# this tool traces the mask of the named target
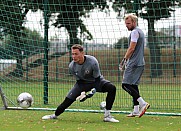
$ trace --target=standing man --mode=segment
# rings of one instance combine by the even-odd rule
[[[138,20],[137,16],[136,16],[132,14],[129,14],[125,16],[125,24],[128,30],[131,31],[128,41],[128,48],[126,53],[124,57],[119,66],[120,71],[125,69],[123,76],[122,84],[122,88],[132,96],[133,98],[134,109],[132,113],[127,116],[129,117],[133,117],[137,116],[142,117],[146,111],[150,106],[149,103],[145,102],[143,98],[140,96],[138,86],[141,77],[144,70],[145,61],[144,58],[144,51],[145,37],[143,32],[137,25],[137,20]]]
[[[69,92],[65,99],[57,108],[55,112],[55,114],[43,116],[42,119],[56,119],[59,115],[65,111],[65,109],[69,107],[72,103],[78,99],[81,102],[85,101],[88,98],[92,97],[93,95],[96,91],[98,92],[107,93],[106,102],[106,107],[104,115],[104,122],[119,122],[119,120],[117,120],[111,116],[110,112],[115,99],[116,93],[116,87],[109,81],[104,79],[104,78],[101,74],[98,61],[97,60],[94,56],[86,55],[84,53],[83,48],[80,44],[76,44],[71,47],[72,56],[73,60],[69,65],[69,69],[71,74],[75,76],[76,80],[76,82],[72,89]],[[86,95],[85,93],[90,91],[90,93]]]

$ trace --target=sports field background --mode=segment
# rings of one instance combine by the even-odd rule
[[[48,85],[49,96],[48,105],[43,105],[43,96],[44,86],[42,81],[43,77],[43,72],[40,70],[42,66],[36,68],[29,71],[30,76],[28,82],[22,79],[16,79],[12,77],[1,77],[4,79],[1,83],[1,85],[5,94],[10,101],[8,101],[9,106],[15,106],[17,104],[16,101],[17,96],[22,92],[28,92],[32,94],[34,98],[34,102],[33,107],[44,107],[55,108],[64,98],[67,93],[74,83],[74,78],[68,74],[68,66],[65,66],[69,63],[66,60],[67,56],[63,56],[58,58],[59,64],[63,64],[62,61],[65,61],[64,67],[58,66],[59,67],[63,67],[58,70],[64,75],[58,77],[60,77],[56,83],[55,76],[56,74],[54,68],[50,68],[56,66],[52,64],[57,62],[53,59],[52,59],[49,65],[51,73],[49,73],[50,79]],[[141,94],[145,100],[149,102],[151,105],[150,111],[154,111],[157,112],[161,111],[168,112],[179,112],[181,103],[180,102],[180,96],[181,98],[180,89],[180,79],[179,64],[178,66],[177,77],[173,77],[172,72],[163,68],[164,73],[165,74],[158,78],[151,78],[147,76],[149,71],[149,64],[147,50],[145,50],[146,64],[145,71],[141,80],[140,86]],[[100,62],[100,67],[104,76],[115,84],[117,88],[117,92],[116,99],[114,105],[114,110],[122,110],[120,111],[129,110],[132,108],[132,102],[131,98],[121,87],[122,74],[116,69],[118,64],[117,59],[118,59],[116,50],[106,51],[107,57],[101,57],[103,52],[96,51],[93,55],[97,57]],[[83,103],[76,102],[69,108],[88,109],[94,109],[99,110],[99,105],[101,101],[105,101],[106,94],[102,94],[96,93],[93,98]],[[171,67],[171,59],[169,59],[168,64],[162,67]],[[110,65],[106,63],[116,63],[109,66]],[[11,100],[15,104],[15,105],[12,105]],[[162,54],[163,56],[168,54]],[[117,75],[120,73],[120,76]],[[117,80],[120,79],[120,82]]]
[[[130,32],[126,29],[123,21],[124,13],[116,12],[112,9],[108,11],[105,7],[106,4],[104,0],[88,2],[84,1],[60,1],[50,1],[46,0],[42,2],[38,1],[21,1],[23,3],[17,3],[20,1],[3,0],[0,3],[1,14],[0,19],[0,42],[1,46],[0,51],[0,85],[5,95],[9,107],[17,107],[16,99],[19,94],[23,92],[29,92],[34,98],[34,103],[32,108],[40,108],[55,109],[59,103],[63,100],[69,90],[75,82],[73,77],[69,75],[68,69],[68,65],[71,59],[70,50],[71,45],[78,43],[84,44],[85,53],[94,56],[98,59],[102,73],[104,77],[114,83],[117,88],[117,93],[114,105],[113,110],[118,111],[130,111],[132,108],[132,101],[130,96],[121,89],[122,72],[118,71],[118,65],[122,59],[127,48],[127,38]],[[140,89],[142,97],[151,104],[150,112],[180,113],[181,105],[181,91],[180,87],[181,83],[181,47],[180,23],[181,17],[178,12],[180,11],[180,5],[171,6],[170,3],[175,1],[166,0],[162,1],[158,1],[143,3],[148,7],[143,9],[150,9],[157,14],[148,14],[148,19],[143,18],[140,12],[138,24],[145,32],[146,39],[145,50],[145,58],[146,64],[144,73],[141,79]],[[99,106],[100,102],[105,100],[106,94],[100,94],[96,93],[94,97],[85,101],[84,103],[76,102],[69,108],[74,109],[91,109],[99,110]],[[136,1],[125,1],[127,12],[138,13],[143,10],[140,9],[142,3]],[[122,4],[115,0],[114,6],[109,6],[114,9],[121,9]],[[170,13],[166,12],[168,8],[173,8],[177,11]],[[1,108],[3,106],[2,100],[0,101]],[[114,14],[119,14],[118,16]]]

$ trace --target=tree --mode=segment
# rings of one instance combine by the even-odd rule
[[[49,23],[51,16],[55,16],[55,13],[59,13],[58,14],[56,21],[52,24],[56,27],[59,28],[65,27],[69,33],[69,37],[70,41],[67,46],[68,46],[69,51],[72,45],[76,43],[81,43],[81,40],[77,37],[78,31],[80,28],[80,33],[83,34],[85,33],[88,37],[86,38],[92,39],[92,36],[90,32],[89,32],[81,19],[81,17],[83,17],[87,15],[85,14],[95,8],[100,8],[98,9],[103,10],[106,6],[106,2],[103,0],[68,0],[64,1],[56,0],[51,1],[49,0],[38,0],[34,1],[30,0],[1,0],[0,3],[0,32],[0,37],[2,40],[3,36],[1,35],[11,35],[14,41],[12,46],[16,47],[15,55],[17,60],[17,68],[16,72],[18,78],[23,76],[22,61],[21,52],[22,54],[21,48],[19,48],[23,46],[22,38],[26,35],[23,31],[25,29],[23,25],[24,21],[29,10],[35,11],[40,10],[44,11],[45,10],[44,5],[45,2],[49,2],[47,6],[48,6],[48,11],[47,9],[48,14],[46,14]]]
[[[53,24],[52,25],[58,28],[66,27],[64,28],[66,28],[69,35],[69,41],[70,41],[67,45],[67,46],[70,52],[70,49],[73,44],[80,43],[84,43],[77,37],[79,32],[78,31],[80,28],[80,34],[84,34],[88,37],[87,38],[91,40],[92,38],[92,36],[88,29],[86,27],[81,19],[81,17],[85,17],[87,16],[86,14],[92,10],[96,8],[101,10],[99,11],[101,11],[107,7],[107,2],[104,0],[64,0],[66,1],[55,0],[51,1],[49,0],[48,3],[48,17],[50,21],[51,16],[53,16],[58,13],[57,18]],[[25,4],[27,9],[31,9],[33,11],[37,11],[38,9],[42,11],[44,11],[44,8],[42,0],[37,0],[32,2],[32,0],[24,0],[24,4]]]
[[[151,77],[157,77],[161,75],[162,75],[162,67],[160,61],[161,61],[161,57],[160,48],[157,41],[156,36],[155,38],[156,34],[154,28],[155,21],[157,21],[161,19],[162,18],[169,18],[174,10],[171,8],[177,5],[181,4],[181,0],[148,0],[150,1],[136,0],[115,0],[115,2],[113,2],[113,7],[115,11],[117,11],[121,12],[122,10],[122,8],[126,10],[126,13],[135,13],[142,18],[147,20],[148,22],[148,45],[150,49],[151,71]]]
[[[118,49],[125,48],[127,49],[128,47],[128,38],[127,37],[123,37],[119,39],[117,43],[114,44],[114,48]]]
[[[24,55],[20,54],[24,59],[24,57],[25,57],[39,53],[43,52],[43,39],[39,32],[35,31],[37,30],[33,30],[26,28],[25,28],[22,33],[26,35],[22,38],[21,37],[22,47],[21,45],[20,49],[23,54]],[[16,48],[18,47],[14,46],[14,41],[15,41],[13,36],[11,35],[7,35],[4,40],[3,45],[4,45],[4,49],[8,51],[9,52],[11,53],[7,53],[12,57],[10,58],[16,58],[18,54],[16,54]]]
[[[17,77],[21,77],[23,76],[22,61],[21,52],[20,48],[22,45],[21,38],[25,36],[24,35],[22,32],[24,29],[23,25],[24,21],[24,19],[28,11],[27,9],[22,6],[25,6],[21,4],[19,0],[1,0],[0,3],[0,23],[1,35],[3,31],[3,35],[9,35],[13,36],[14,41],[14,45],[16,48],[16,52],[15,50],[17,62],[16,68],[18,69],[16,71]]]
[[[0,48],[2,52],[1,57],[4,59],[16,59],[18,58],[22,60],[26,57],[39,53],[42,53],[43,51],[43,39],[39,33],[37,31],[33,30],[33,31],[29,29],[25,28],[22,33],[27,34],[22,38],[21,39],[21,47],[20,45],[19,49],[21,52],[21,54],[17,53],[17,48],[14,43],[15,41],[14,37],[11,35],[7,35],[4,39],[2,43],[2,48]],[[17,68],[9,74],[13,75],[11,76],[22,77],[19,73],[20,72],[18,68]],[[23,65],[19,65],[22,67],[21,69],[22,74],[24,70],[22,66]],[[18,62],[17,64],[19,64]]]

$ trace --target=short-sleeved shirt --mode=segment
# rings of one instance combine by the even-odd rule
[[[136,46],[134,51],[132,55],[129,59],[127,63],[127,66],[141,66],[145,65],[144,55],[144,51],[145,37],[144,33],[140,28],[136,27],[135,30],[134,28],[130,34],[128,41],[128,46],[130,46],[130,42],[133,41],[131,42],[136,42]]]
[[[95,78],[100,77],[98,76],[103,77],[101,74],[98,61],[97,60],[94,56],[87,55],[83,56],[85,57],[85,60],[83,64],[79,64],[73,61],[69,64],[69,69],[70,73],[74,75],[77,81],[79,81],[80,80],[85,82],[86,83],[90,83],[95,82]]]
[[[144,70],[145,61],[144,58],[144,48],[145,40],[145,36],[143,32],[140,28],[136,27],[135,30],[134,28],[130,34],[128,41],[128,46],[130,46],[130,41],[135,42],[136,46],[134,51],[130,58],[128,60],[126,64],[126,66],[123,76],[122,84],[123,83],[137,85],[139,84],[141,76]]]
[[[81,65],[73,61],[69,64],[69,70],[71,74],[75,77],[77,81],[73,87],[69,92],[67,95],[68,98],[73,100],[77,99],[75,98],[80,95],[83,91],[87,92],[91,90],[93,88],[95,88],[97,92],[104,92],[103,89],[104,84],[111,82],[107,80],[101,75],[99,64],[97,60],[94,56],[86,55],[85,56],[85,60],[83,64],[81,64]],[[96,78],[97,78],[100,77],[100,79],[99,83],[95,85]]]

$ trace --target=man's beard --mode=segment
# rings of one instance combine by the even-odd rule
[[[132,27],[128,30],[131,31],[135,28],[133,27]]]

